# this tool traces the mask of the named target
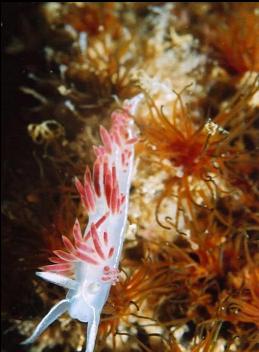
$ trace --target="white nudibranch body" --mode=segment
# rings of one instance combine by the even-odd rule
[[[84,176],[84,185],[77,178],[74,182],[89,215],[89,221],[83,235],[79,223],[76,219],[73,229],[73,243],[66,237],[62,236],[65,250],[55,250],[53,257],[49,258],[52,264],[40,268],[44,271],[35,273],[43,279],[68,289],[66,298],[56,304],[41,321],[33,333],[23,344],[33,343],[44,330],[61,315],[67,311],[71,317],[87,323],[87,333],[86,352],[90,352],[94,350],[96,336],[101,312],[109,294],[110,287],[118,281],[118,268],[123,242],[125,227],[127,219],[129,193],[134,157],[134,144],[137,139],[134,133],[133,121],[130,116],[134,114],[139,102],[144,96],[139,95],[125,102],[123,110],[115,111],[112,115],[112,126],[109,132],[101,126],[100,133],[103,145],[94,148],[96,159],[91,173],[88,166]]]

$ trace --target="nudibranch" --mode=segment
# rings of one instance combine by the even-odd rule
[[[83,235],[79,223],[76,219],[73,229],[73,244],[68,237],[62,236],[65,250],[55,250],[53,257],[49,258],[52,264],[40,268],[44,271],[35,273],[47,281],[63,287],[68,290],[66,298],[57,303],[40,322],[31,336],[22,343],[25,344],[33,343],[44,330],[61,315],[67,311],[71,317],[87,324],[87,333],[86,352],[92,352],[94,349],[101,311],[107,299],[111,285],[118,281],[118,267],[122,248],[127,216],[129,193],[134,157],[134,144],[137,139],[134,132],[134,124],[131,116],[135,114],[139,101],[144,97],[140,94],[129,100],[125,101],[123,109],[112,113],[112,126],[109,133],[104,127],[100,126],[100,134],[103,145],[94,148],[96,159],[91,173],[89,167],[86,168],[83,185],[79,180],[75,178],[75,185],[88,212],[89,218],[88,224]]]

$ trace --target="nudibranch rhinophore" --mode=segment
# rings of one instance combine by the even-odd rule
[[[134,125],[131,115],[135,114],[139,101],[143,98],[142,93],[124,103],[124,109],[112,112],[112,126],[109,133],[104,127],[100,126],[100,134],[103,144],[102,146],[94,147],[96,158],[93,168],[93,173],[87,166],[84,178],[84,185],[77,178],[74,182],[89,215],[89,221],[83,235],[79,223],[76,219],[73,229],[73,244],[66,236],[62,237],[65,250],[55,250],[53,257],[49,258],[52,264],[42,267],[43,272],[36,272],[38,276],[50,282],[68,289],[66,298],[57,303],[41,321],[31,336],[22,343],[25,344],[33,343],[44,330],[61,315],[67,311],[71,317],[87,323],[87,335],[86,352],[93,352],[101,312],[106,301],[111,287],[118,279],[118,268],[123,242],[124,234],[127,218],[129,195],[134,158],[134,144],[137,139],[134,133]]]

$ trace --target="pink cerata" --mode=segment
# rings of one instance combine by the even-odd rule
[[[41,267],[43,271],[35,273],[40,277],[50,282],[63,287],[68,290],[66,298],[57,303],[40,322],[31,336],[22,343],[25,344],[33,343],[44,330],[61,315],[67,311],[71,317],[87,323],[87,333],[86,352],[93,352],[95,343],[101,312],[109,294],[110,287],[118,281],[118,269],[122,248],[127,217],[129,194],[134,158],[134,144],[137,139],[134,133],[134,123],[130,116],[135,114],[138,103],[143,98],[142,94],[124,102],[124,109],[113,112],[112,117],[112,126],[109,133],[104,127],[100,126],[100,134],[103,144],[102,146],[94,147],[96,158],[92,173],[88,166],[85,172],[83,185],[77,178],[75,184],[83,203],[89,214],[89,222],[83,234],[77,219],[73,228],[73,244],[66,236],[62,237],[65,250],[55,250],[53,257],[49,258],[52,264]]]

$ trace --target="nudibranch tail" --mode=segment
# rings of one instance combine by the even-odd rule
[[[126,102],[123,110],[115,111],[112,115],[112,126],[109,132],[101,125],[100,134],[103,145],[94,148],[96,158],[92,174],[88,166],[86,167],[83,184],[77,177],[74,184],[89,215],[89,222],[83,234],[77,219],[73,228],[73,241],[62,235],[64,250],[54,250],[54,256],[49,258],[52,263],[41,268],[45,272],[38,272],[37,275],[50,282],[63,287],[68,290],[66,299],[56,304],[38,325],[31,337],[26,340],[24,344],[31,343],[55,320],[66,311],[74,318],[87,323],[87,335],[86,352],[93,352],[101,311],[107,299],[111,285],[117,283],[119,273],[118,269],[127,217],[129,194],[134,157],[134,144],[137,140],[134,131],[134,126],[132,118],[139,102],[143,98],[142,94]]]

